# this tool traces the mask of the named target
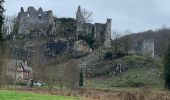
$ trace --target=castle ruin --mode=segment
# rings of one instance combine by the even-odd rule
[[[28,34],[34,32],[34,31],[39,32],[42,34],[47,34],[47,33],[51,34],[54,33],[54,19],[53,14],[51,10],[49,11],[44,11],[42,10],[44,9],[40,8],[37,10],[36,11],[34,7],[29,7],[25,13],[23,7],[21,7],[21,10],[18,15],[18,21],[19,25],[18,28],[18,33],[21,34]]]
[[[27,11],[24,11],[23,7],[21,7],[21,11],[18,14],[18,34],[32,34],[36,36],[56,36],[61,35],[59,36],[64,36],[67,38],[71,36],[79,37],[82,36],[86,36],[89,34],[93,35],[93,36],[95,40],[95,44],[99,46],[110,47],[111,47],[111,19],[107,19],[107,22],[103,24],[99,23],[92,24],[90,23],[86,23],[84,20],[83,15],[82,17],[81,7],[79,6],[77,11],[76,18],[77,19],[71,18],[57,18],[53,16],[53,12],[51,10],[47,11],[43,11],[42,7],[37,10],[33,7],[28,7]]]

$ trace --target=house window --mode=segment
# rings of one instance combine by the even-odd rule
[[[27,77],[29,77],[29,72],[27,72]]]

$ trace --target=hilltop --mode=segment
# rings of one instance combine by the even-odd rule
[[[119,39],[119,45],[123,45],[123,41],[128,41],[129,39],[132,43],[131,47],[132,49],[134,45],[139,44],[137,45],[141,46],[144,40],[149,41],[151,40],[153,42],[154,46],[154,50],[155,58],[163,58],[166,51],[170,42],[170,29],[168,28],[161,28],[161,29],[153,31],[151,30],[146,31],[138,33],[129,34],[124,36]]]

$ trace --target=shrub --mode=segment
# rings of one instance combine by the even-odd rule
[[[106,60],[113,60],[113,53],[110,51],[109,51],[105,53],[104,58]]]
[[[89,45],[92,49],[93,48],[95,39],[94,40],[94,36],[90,34],[89,33],[86,37],[86,41]]]
[[[79,78],[79,86],[82,87],[83,87],[83,83],[84,81],[82,69],[81,70]]]

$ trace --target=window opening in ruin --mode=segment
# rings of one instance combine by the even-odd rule
[[[43,14],[39,14],[39,19],[41,19],[42,15]]]

